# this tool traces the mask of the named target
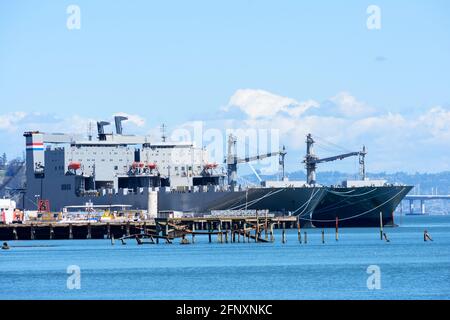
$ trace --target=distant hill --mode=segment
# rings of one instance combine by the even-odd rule
[[[24,162],[18,159],[16,159],[9,162],[5,169],[0,172],[0,197],[10,197],[18,203],[22,202],[21,201],[21,195],[19,189],[24,188],[25,184],[25,169]]]

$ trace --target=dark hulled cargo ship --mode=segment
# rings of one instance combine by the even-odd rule
[[[105,133],[104,128],[109,122],[97,122],[98,137],[85,139],[65,134],[48,134],[40,132],[26,132],[26,172],[27,186],[24,201],[26,210],[36,210],[38,201],[45,204],[47,210],[61,211],[68,206],[114,206],[147,211],[149,217],[157,217],[160,211],[178,211],[184,214],[197,215],[209,214],[213,211],[266,210],[276,214],[300,216],[301,225],[328,226],[337,216],[341,226],[379,226],[379,211],[383,212],[383,224],[392,223],[392,212],[411,187],[393,187],[379,183],[375,186],[349,186],[342,188],[320,186],[315,180],[315,170],[318,163],[359,155],[361,164],[366,151],[345,154],[334,157],[320,159],[312,153],[313,140],[309,134],[307,141],[307,155],[305,159],[308,181],[274,181],[263,186],[243,188],[237,185],[237,164],[279,155],[284,173],[284,150],[248,158],[238,158],[236,151],[236,138],[230,135],[228,142],[228,150],[225,173],[216,163],[210,163],[205,149],[195,147],[192,143],[154,142],[152,138],[144,136],[123,135],[121,122],[127,118],[115,117],[116,133]],[[364,184],[374,184],[363,177]]]

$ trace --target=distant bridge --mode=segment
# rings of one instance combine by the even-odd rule
[[[406,195],[404,199],[405,201],[409,201],[409,214],[414,214],[414,201],[420,201],[420,214],[426,214],[425,205],[425,201],[432,200],[450,200],[450,195]],[[403,208],[401,204],[400,209],[401,212]]]

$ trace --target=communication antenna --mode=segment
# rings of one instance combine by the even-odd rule
[[[165,142],[166,142],[167,137],[166,134],[167,126],[164,124],[162,124],[160,128],[162,136],[161,137],[162,141]]]

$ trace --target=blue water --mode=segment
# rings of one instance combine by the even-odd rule
[[[118,242],[112,247],[109,240],[10,241],[11,251],[0,250],[0,299],[450,299],[450,216],[416,216],[402,218],[401,227],[385,229],[391,242],[379,241],[379,229],[341,229],[339,242],[334,241],[334,230],[326,229],[325,244],[321,244],[321,230],[308,229],[308,244],[299,244],[296,229],[288,230],[286,244],[281,244],[281,233],[277,231],[275,243],[266,244],[258,243],[209,244],[207,236],[197,236],[194,245],[164,244],[139,246],[129,239],[125,247]],[[81,289],[68,289],[66,284],[68,276],[66,268],[70,265],[79,265],[81,272]],[[381,273],[381,289],[369,290],[366,283],[369,276],[366,271],[369,265],[378,265]],[[425,243],[422,238],[424,229],[428,231],[435,241]]]

